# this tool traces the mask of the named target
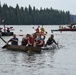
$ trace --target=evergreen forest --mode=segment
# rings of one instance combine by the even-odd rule
[[[3,7],[0,3],[0,25],[4,24],[9,25],[56,25],[65,24],[63,25],[68,24],[71,22],[71,18],[70,15],[71,15],[69,11],[65,11],[54,9],[51,7],[50,9],[46,8],[42,9],[43,8],[38,9],[34,7],[36,6],[32,7],[29,5],[30,6],[23,8],[25,7],[19,7],[18,3],[15,8],[11,6],[7,7],[9,6],[7,4],[3,4]]]

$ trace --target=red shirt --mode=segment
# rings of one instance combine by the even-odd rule
[[[28,40],[29,43],[33,45],[34,43],[34,38],[33,37],[29,37]]]
[[[36,33],[39,33],[39,28],[37,28],[36,31]]]

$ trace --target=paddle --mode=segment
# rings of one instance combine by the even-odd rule
[[[3,41],[4,43],[7,43],[1,36],[0,37]],[[6,48],[6,44],[5,45],[1,48]]]
[[[56,43],[58,50],[59,48],[59,42],[57,40],[57,45]]]
[[[0,36],[0,37],[6,44],[6,41]]]

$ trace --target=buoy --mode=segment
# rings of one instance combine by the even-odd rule
[[[21,36],[23,36],[23,34],[18,35]]]

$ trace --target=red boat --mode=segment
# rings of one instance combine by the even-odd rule
[[[56,31],[76,31],[76,26],[68,26],[68,29],[67,27],[63,27],[55,30],[51,30],[51,32]]]

